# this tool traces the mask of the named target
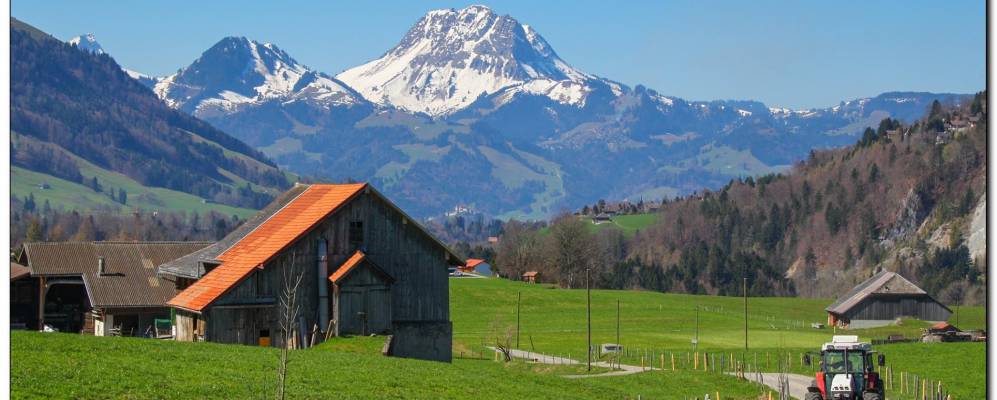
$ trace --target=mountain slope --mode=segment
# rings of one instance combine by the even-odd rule
[[[275,46],[241,38],[225,38],[178,74],[149,83],[166,102],[203,119],[266,153],[284,169],[334,180],[369,180],[417,216],[434,216],[459,205],[502,217],[545,218],[565,208],[576,208],[600,198],[672,197],[704,188],[719,188],[733,178],[783,171],[813,150],[852,144],[864,128],[889,117],[910,121],[921,117],[934,99],[950,105],[968,100],[965,94],[893,93],[845,102],[823,109],[793,110],[771,107],[752,100],[691,101],[664,95],[640,85],[632,88],[576,69],[563,60],[535,29],[480,5],[462,9],[429,11],[397,44],[380,58],[331,78],[301,65]]]
[[[463,108],[483,94],[491,94],[510,86],[517,86],[521,90],[545,95],[559,101],[571,104],[583,104],[587,90],[586,81],[597,79],[575,69],[559,58],[547,42],[531,28],[508,16],[499,16],[486,6],[470,6],[460,10],[432,10],[414,25],[397,45],[380,58],[341,73],[337,77],[355,88],[367,98],[380,104],[390,104],[410,111],[426,113],[433,116],[444,115]]]
[[[34,34],[21,23],[11,27],[11,131],[29,140],[16,141],[12,134],[12,161],[14,165],[77,183],[83,183],[80,164],[76,157],[103,170],[120,173],[146,187],[158,187],[188,193],[204,199],[234,206],[254,208],[266,203],[275,191],[289,186],[287,177],[259,152],[202,121],[168,107],[150,91],[131,78],[107,55],[81,51],[77,47]],[[88,184],[97,189],[100,180]]]

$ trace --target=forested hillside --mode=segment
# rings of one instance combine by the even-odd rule
[[[496,265],[504,275],[516,275],[527,270],[538,270],[565,286],[583,285],[584,267],[591,266],[598,286],[731,295],[741,294],[742,278],[747,277],[753,295],[793,295],[833,297],[882,268],[902,273],[947,303],[980,303],[984,301],[985,239],[986,143],[986,93],[979,93],[967,104],[947,108],[936,102],[922,119],[910,125],[885,118],[876,129],[869,128],[854,146],[813,152],[786,174],[734,180],[718,191],[708,191],[663,203],[656,223],[629,239],[616,229],[590,233],[584,220],[572,215],[560,216],[544,231],[513,222],[506,225],[498,247]]]
[[[11,29],[11,157],[13,166],[91,187],[98,193],[103,186],[96,175],[85,178],[81,170],[84,161],[103,171],[122,174],[143,186],[169,189],[197,196],[205,201],[246,208],[259,208],[269,202],[274,192],[290,186],[287,177],[258,151],[204,122],[167,106],[147,88],[127,75],[110,56],[81,51],[14,20]]]

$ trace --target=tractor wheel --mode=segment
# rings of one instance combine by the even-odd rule
[[[818,392],[807,392],[804,397],[804,400],[823,400],[820,393]]]
[[[862,400],[882,400],[882,396],[878,393],[874,392],[865,392],[863,395]]]

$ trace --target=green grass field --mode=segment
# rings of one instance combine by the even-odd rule
[[[687,371],[642,374],[620,377],[571,380],[557,375],[577,373],[578,367],[535,366],[517,362],[507,364],[488,360],[455,359],[451,364],[383,357],[378,354],[383,338],[346,338],[332,341],[315,348],[291,353],[287,398],[446,398],[450,399],[571,398],[586,399],[623,398],[682,398],[720,391],[725,399],[753,399],[763,392],[758,387],[729,377],[720,377]],[[195,398],[200,399],[271,398],[279,351],[275,349],[205,343],[184,343],[127,338],[95,337],[55,333],[11,332],[11,398]]]
[[[660,354],[676,354],[680,369],[696,335],[696,307],[700,306],[698,351],[702,352],[734,354],[737,360],[744,347],[744,314],[742,298],[672,294],[637,291],[592,290],[592,343],[616,343],[617,300],[620,308],[620,342],[631,351],[623,362],[638,366],[645,352],[654,352],[654,365],[660,364]],[[492,344],[504,329],[515,327],[517,295],[522,294],[520,317],[520,349],[584,359],[586,344],[585,290],[556,289],[549,285],[533,285],[497,279],[451,279],[452,314],[455,347],[467,351],[481,349],[483,345]],[[792,354],[792,371],[809,374],[810,369],[800,365],[799,357],[803,352],[816,351],[836,333],[833,329],[812,329],[810,322],[826,322],[824,308],[833,301],[828,299],[773,298],[749,298],[748,360],[770,357],[768,365],[759,360],[761,370],[777,371],[775,354]],[[944,382],[964,399],[981,393],[985,365],[985,344],[914,344],[876,346],[885,354],[891,367]],[[905,319],[902,325],[870,329],[838,331],[839,334],[855,334],[865,341],[897,334],[916,338],[927,323]],[[960,329],[986,328],[985,307],[960,307]],[[972,365],[975,373],[961,374],[953,365]],[[933,363],[937,359],[948,360],[943,364]],[[977,349],[976,356],[968,349]]]
[[[469,359],[472,351],[477,357],[503,333],[515,328],[517,295],[522,294],[519,348],[585,360],[585,292],[495,279],[455,279],[450,280],[455,359],[451,364],[382,357],[379,353],[384,338],[338,338],[311,350],[293,352],[288,387],[289,398],[623,398],[687,398],[720,391],[724,399],[756,399],[768,390],[721,374],[694,371],[681,363],[677,371],[657,371],[625,376],[570,380],[559,375],[583,373],[580,367],[495,362],[486,350],[484,359]],[[271,389],[278,352],[272,349],[243,346],[24,332],[11,332],[11,380],[12,398],[263,398],[262,393]],[[637,291],[593,290],[593,343],[616,342],[616,301],[620,301],[620,340],[631,353],[626,362],[639,364],[638,351],[673,352],[680,358],[691,349],[690,341],[695,334],[696,308],[699,304],[699,351],[735,353],[743,348],[743,304],[741,298],[685,295]],[[811,321],[824,321],[823,309],[830,300],[785,298],[749,298],[749,346],[760,354],[790,353],[792,371],[809,374],[809,369],[798,362],[799,353],[818,349],[820,344],[830,340],[833,331],[808,328]],[[943,381],[958,399],[982,398],[984,392],[985,344],[976,343],[959,344],[901,344],[878,346],[892,368]],[[906,320],[904,326],[856,331],[863,339],[897,333],[914,336],[924,324]],[[983,307],[961,307],[959,320],[965,329],[986,325]],[[766,370],[776,370],[772,359]]]

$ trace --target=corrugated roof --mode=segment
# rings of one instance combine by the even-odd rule
[[[166,262],[158,267],[161,273],[188,278],[198,279],[205,274],[203,262],[217,262],[217,257],[251,232],[307,189],[309,185],[297,185],[279,196],[255,215],[246,221],[219,241],[203,249],[180,258]]]
[[[10,264],[10,280],[13,281],[17,280],[21,278],[26,277],[30,275],[30,269],[20,264],[16,263],[12,261]]]
[[[333,283],[337,283],[351,271],[361,263],[366,257],[364,253],[358,250],[339,267],[328,279]]]
[[[135,307],[148,306],[161,307],[176,294],[175,285],[157,276],[155,266],[167,261],[178,258],[208,246],[211,242],[43,242],[24,244],[24,251],[32,276],[78,276],[82,277],[94,307]],[[98,264],[101,257],[105,259],[105,275],[98,274]]]
[[[362,184],[317,184],[308,186],[303,192],[252,230],[217,257],[221,264],[185,290],[169,301],[169,305],[198,312],[215,300],[248,275],[255,268],[260,267],[267,261],[296,240],[363,190],[368,185]]]
[[[826,308],[826,311],[837,314],[843,314],[869,296],[876,294],[894,294],[927,295],[926,292],[895,272],[885,271],[885,270],[878,273],[855,287],[846,294],[838,299],[831,305]]]

